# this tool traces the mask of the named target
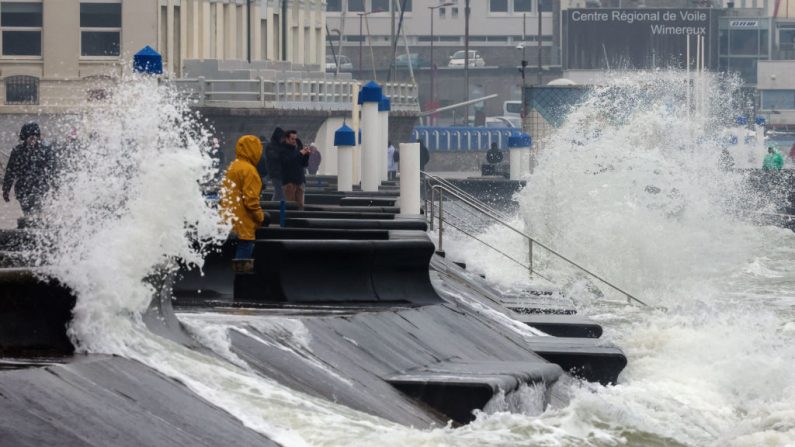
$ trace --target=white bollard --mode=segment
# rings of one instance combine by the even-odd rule
[[[378,110],[382,95],[381,87],[376,83],[372,81],[364,86],[361,91],[360,101],[362,105],[362,147],[363,151],[362,158],[362,191],[377,191],[380,184],[381,171],[379,165],[381,159],[379,148],[381,142],[380,131],[380,123]]]
[[[388,180],[388,168],[387,151],[389,140],[389,116],[391,108],[391,100],[387,97],[385,95],[379,103],[380,133],[380,137],[381,141],[379,155],[380,153],[380,159],[379,163],[381,171],[380,172],[380,179],[382,182]]]
[[[338,172],[337,185],[338,191],[352,191],[353,179],[353,154],[356,143],[356,135],[353,129],[344,124],[335,133],[334,140],[334,144],[337,148],[337,164]]]
[[[399,160],[400,168],[400,215],[419,215],[421,203],[420,190],[420,147],[419,143],[400,143],[400,156]]]
[[[510,136],[508,140],[510,168],[510,180],[520,180],[522,175],[529,172],[531,139],[529,135],[522,133]]]

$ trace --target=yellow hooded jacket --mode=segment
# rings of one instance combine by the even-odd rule
[[[256,166],[262,155],[263,148],[259,139],[251,135],[243,135],[236,143],[236,158],[230,165],[222,182],[220,208],[223,217],[227,222],[231,221],[234,231],[240,240],[254,240],[256,228],[264,221],[264,214],[260,205],[260,198],[262,183]]]

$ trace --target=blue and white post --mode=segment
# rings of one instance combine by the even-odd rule
[[[142,73],[152,75],[160,75],[163,73],[162,62],[162,56],[156,51],[147,45],[133,56],[133,70],[138,73]]]
[[[421,203],[420,196],[420,188],[421,184],[420,173],[420,147],[419,143],[400,143],[400,195],[399,199],[400,209],[400,215],[409,216],[419,215]]]
[[[388,96],[383,96],[379,104],[380,133],[381,147],[379,153],[380,159],[379,163],[381,171],[380,172],[380,180],[385,182],[388,178],[388,168],[387,151],[389,139],[389,116],[391,108],[391,102]]]
[[[362,106],[362,147],[363,151],[362,156],[362,191],[377,191],[380,184],[381,172],[379,165],[381,159],[379,147],[381,143],[379,111],[379,106],[382,96],[382,89],[377,83],[371,81],[361,88],[360,103]]]
[[[520,133],[515,135],[510,136],[508,140],[510,171],[510,180],[519,180],[524,172],[529,172],[530,156],[530,150],[532,143],[530,136],[524,133]]]
[[[348,192],[352,191],[353,179],[353,153],[356,146],[356,134],[353,129],[344,124],[335,132],[334,140],[334,144],[337,148],[337,164],[338,170],[337,187],[338,191],[343,191]]]

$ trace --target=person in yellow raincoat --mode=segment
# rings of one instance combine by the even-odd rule
[[[258,137],[251,135],[244,135],[237,140],[236,147],[236,159],[229,165],[222,183],[220,205],[220,210],[223,218],[233,226],[233,233],[237,236],[238,242],[235,259],[252,259],[256,229],[264,220],[264,214],[260,204],[260,197],[262,186],[261,178],[256,167],[262,155],[263,147]]]

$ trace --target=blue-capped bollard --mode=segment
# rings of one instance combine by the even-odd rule
[[[765,117],[760,115],[761,116],[756,116],[755,120],[755,124],[759,126],[765,126],[766,124],[766,119]]]
[[[353,129],[344,124],[335,132],[334,140],[334,144],[337,148],[338,175],[337,182],[338,191],[343,191],[347,192],[352,191],[353,175],[353,152],[356,145],[356,134]]]
[[[133,56],[133,69],[135,72],[153,75],[160,75],[163,73],[162,62],[162,56],[156,51],[147,45]]]
[[[379,148],[380,144],[380,122],[378,114],[378,110],[382,97],[382,88],[375,81],[370,81],[362,87],[360,97],[362,108],[362,147],[363,151],[362,158],[362,179],[361,186],[363,191],[377,191],[380,184],[381,171],[379,165],[379,161],[381,160]]]
[[[735,120],[735,123],[740,126],[744,126],[748,124],[748,120],[746,116],[737,116]]]

